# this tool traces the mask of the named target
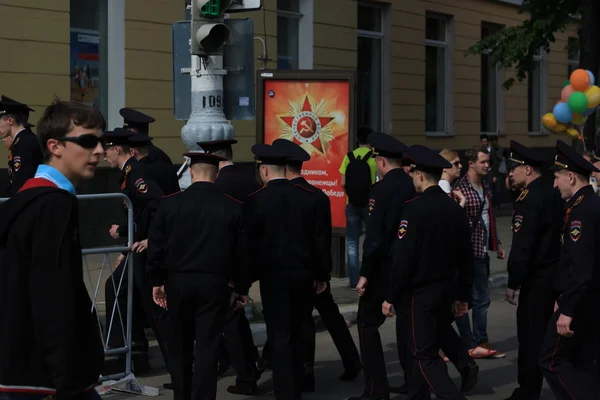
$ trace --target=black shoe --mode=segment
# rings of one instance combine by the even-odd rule
[[[389,397],[385,398],[366,397],[364,394],[359,396],[347,398],[347,400],[389,400]]]
[[[540,398],[540,394],[532,395],[530,395],[526,393],[520,388],[516,388],[510,397],[505,400],[539,400]]]
[[[218,369],[217,374],[218,372],[218,377],[223,377],[230,367],[230,364],[228,360],[220,360],[218,363]]]
[[[470,362],[467,366],[460,371],[460,374],[462,379],[461,390],[460,388],[461,393],[467,392],[473,389],[477,383],[478,379],[478,375],[479,369],[478,365],[474,362]]]
[[[390,393],[399,394],[408,394],[408,387],[407,383],[405,383],[401,386],[397,387],[390,387]]]
[[[359,374],[362,370],[362,366],[359,367],[354,369],[345,370],[343,374],[339,376],[339,380],[344,381],[351,381],[355,379]]]
[[[165,383],[163,384],[163,388],[166,390],[174,390],[173,385],[170,381],[169,383]]]
[[[307,374],[303,376],[302,388],[302,392],[308,393],[312,393],[315,392],[315,383],[314,374]]]
[[[231,394],[243,395],[248,396],[256,395],[258,393],[258,389],[256,384],[241,384],[237,383],[239,384],[229,386],[227,387],[227,391]]]

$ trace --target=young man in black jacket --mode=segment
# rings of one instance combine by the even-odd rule
[[[59,399],[84,399],[99,398],[93,388],[97,382],[105,358],[96,318],[91,301],[84,283],[75,186],[82,180],[92,178],[103,154],[102,138],[106,123],[98,111],[82,104],[57,100],[46,109],[38,125],[38,132],[44,163],[38,167],[34,177],[28,180],[19,191],[0,207],[0,356],[0,397],[9,399],[24,393],[31,395],[31,399],[54,395]]]

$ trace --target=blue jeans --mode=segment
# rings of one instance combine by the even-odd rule
[[[462,340],[469,350],[488,340],[487,329],[487,316],[490,303],[489,274],[490,276],[490,259],[487,254],[484,258],[475,258],[474,263],[474,274],[471,305],[472,309],[472,320],[473,328],[471,329],[469,314],[459,317],[455,321]]]
[[[350,286],[354,288],[357,284],[359,279],[359,242],[362,231],[363,221],[366,223],[366,218],[368,213],[367,206],[355,206],[351,204],[347,204],[345,209],[346,219],[346,237],[347,247],[348,271]]]

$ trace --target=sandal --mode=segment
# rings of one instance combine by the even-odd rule
[[[483,347],[479,346],[476,346],[475,348],[468,350],[469,355],[474,359],[476,359],[493,358],[497,352],[496,350],[487,349]]]
[[[489,343],[490,342],[485,341],[478,345],[481,347],[485,349],[491,350],[495,352],[494,354],[489,356],[489,358],[495,358],[497,359],[506,357],[506,354],[490,348]]]

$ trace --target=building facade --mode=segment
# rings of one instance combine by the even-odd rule
[[[465,57],[465,51],[482,37],[504,27],[520,24],[525,17],[517,13],[519,0],[380,0],[264,0],[264,10],[230,16],[253,18],[255,31],[255,54],[259,58],[267,49],[269,69],[348,69],[357,71],[357,124],[393,134],[408,144],[424,144],[434,148],[464,149],[479,142],[480,133],[498,134],[502,145],[507,145],[508,137],[535,147],[552,147],[556,137],[541,130],[541,116],[554,105],[571,70],[577,67],[577,55],[568,53],[568,43],[576,37],[576,28],[559,35],[548,54],[540,52],[529,79],[505,92],[501,83],[513,74],[491,66],[487,55]],[[5,55],[0,66],[0,92],[32,106],[36,110],[29,119],[34,125],[54,96],[87,102],[96,106],[104,113],[111,129],[123,123],[117,111],[126,105],[156,117],[149,133],[176,163],[182,163],[185,149],[179,136],[183,123],[173,117],[171,23],[185,18],[184,0],[1,0],[0,43]],[[236,162],[252,161],[250,147],[255,141],[255,121],[233,122],[238,142],[235,153]],[[264,68],[264,63],[257,59],[255,68]],[[6,159],[6,149],[1,148],[0,157]]]

